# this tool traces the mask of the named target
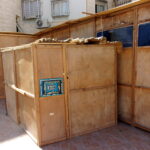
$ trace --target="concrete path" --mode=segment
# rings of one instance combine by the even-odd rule
[[[0,101],[0,150],[150,150],[150,133],[141,130],[119,122],[119,126],[113,127],[89,134],[82,136],[73,138],[73,139],[53,144],[45,146],[41,148],[39,148],[23,130],[19,127],[7,116],[5,116],[5,105],[4,101]]]

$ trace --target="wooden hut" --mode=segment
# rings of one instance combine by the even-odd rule
[[[66,43],[45,43],[35,44],[31,44],[10,48],[3,49],[2,54],[4,69],[6,96],[8,108],[8,113],[11,118],[20,124],[34,140],[38,145],[43,145],[67,139],[79,135],[92,132],[97,130],[116,125],[117,121],[117,86],[116,73],[117,61],[116,44],[99,44],[81,45]]]

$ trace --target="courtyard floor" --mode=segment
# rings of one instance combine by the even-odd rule
[[[62,142],[56,143],[39,148],[26,133],[7,116],[6,115],[5,104],[4,100],[1,100],[0,103],[0,150],[150,150],[150,133],[144,131],[140,129],[135,128],[123,123],[120,123],[116,126],[89,134],[83,136],[72,138],[74,139],[64,141]]]

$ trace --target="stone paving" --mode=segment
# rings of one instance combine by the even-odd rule
[[[11,150],[9,149],[16,150],[150,150],[150,133],[144,131],[130,126],[126,124],[122,123],[120,123],[116,126],[98,131],[93,133],[78,137],[73,138],[73,139],[53,144],[45,146],[41,148],[39,148],[23,130],[12,121],[9,117],[5,115],[5,103],[2,99],[0,102],[0,150]]]

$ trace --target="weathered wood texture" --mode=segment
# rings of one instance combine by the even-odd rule
[[[41,113],[39,114],[41,119],[40,123],[41,129],[41,143],[42,145],[62,140],[62,139],[66,139],[66,132],[65,125],[66,127],[65,120],[66,120],[65,113],[65,99],[64,95],[59,95],[61,96],[52,96],[44,98],[43,97],[39,97],[40,105],[40,109],[39,107]],[[62,46],[60,45],[48,46],[50,45],[37,45],[36,54],[37,59],[36,57],[37,69],[36,67],[37,73],[37,80],[51,78],[63,78],[63,71],[64,73],[63,64],[63,55]],[[52,114],[54,115],[49,115]]]
[[[133,122],[132,121],[132,88],[129,86],[118,86],[118,103],[119,109],[118,114],[120,119],[125,121],[129,123]]]
[[[28,132],[30,136],[31,135],[34,141],[37,142],[38,137],[37,130],[37,122],[36,115],[37,117],[36,110],[35,99],[25,96],[19,93],[17,93],[18,110],[19,120],[19,122],[23,129],[24,128],[27,132],[27,134]],[[7,94],[7,91],[6,92]]]
[[[97,31],[105,30],[121,27],[132,25],[133,25],[134,14],[132,9],[131,11],[119,12],[115,14],[110,14],[110,16],[106,17],[108,16],[104,17],[106,16],[102,17],[98,17],[96,21],[96,25]]]
[[[0,48],[15,46],[21,45],[23,44],[27,44],[32,42],[36,40],[37,38],[37,36],[27,35],[19,35],[15,34],[17,35],[13,34],[7,34],[3,33],[5,34],[0,34]]]
[[[135,111],[134,113],[135,117],[134,119],[135,123],[139,125],[144,127],[145,128],[150,129],[150,118],[149,120],[150,112],[150,89],[136,88],[135,91]]]
[[[117,82],[116,77],[117,57],[116,46],[111,44],[105,45],[89,45],[63,44],[36,44],[23,49],[13,50],[3,52],[2,51],[5,75],[5,83],[9,82],[10,89],[6,90],[7,103],[12,105],[8,109],[9,115],[14,118],[14,114],[20,118],[18,118],[21,125],[31,136],[37,144],[42,145],[61,141],[74,136],[80,135],[104,128],[112,126],[117,123]],[[42,97],[40,94],[40,85],[39,83],[40,79],[48,79],[50,78],[64,78],[64,94],[60,95]],[[9,58],[8,63],[6,60]]]
[[[150,20],[150,15],[149,17],[150,9],[150,4],[147,4],[143,6],[141,5],[138,9],[138,23],[140,23],[149,22]]]
[[[115,58],[116,52],[114,51],[114,47],[108,46],[90,45],[86,46],[74,45],[70,45],[66,47],[67,51],[67,56],[66,54],[67,59],[68,73],[67,73],[69,80],[68,79],[69,87],[69,92],[68,90],[69,98],[69,105],[70,127],[70,136],[81,135],[98,129],[107,127],[115,124],[116,120],[115,121],[116,115],[116,97],[115,93],[116,89],[116,62]]]
[[[99,45],[92,46],[94,45],[79,46],[77,45],[73,46],[68,46],[67,49],[68,70],[68,75],[70,82],[69,81],[69,86],[71,90],[81,89],[88,88],[96,87],[111,86],[116,84],[116,75],[114,74],[115,70],[115,64],[114,59],[113,59],[116,53],[114,50],[114,47],[110,46],[101,46],[101,49]],[[105,48],[105,52],[104,50]],[[86,78],[86,82],[85,80]]]
[[[0,48],[15,46],[16,46],[29,43],[35,41],[37,38],[37,36],[27,35],[22,35],[13,33],[15,34],[12,34],[0,33]],[[0,56],[0,99],[4,99],[5,97],[5,93],[4,78],[3,71],[2,58],[1,53]]]
[[[6,100],[8,115],[11,116],[12,119],[16,122],[18,122],[18,116],[17,111],[18,111],[17,107],[16,94],[16,92],[9,86],[17,84],[16,83],[15,72],[15,67],[14,54],[12,51],[10,52],[3,53],[2,57],[3,59],[4,76],[5,84],[5,91],[7,91],[6,94]]]
[[[82,38],[87,37],[91,37],[95,36],[94,31],[94,27],[95,25],[93,20],[89,21],[85,23],[81,23],[77,24],[71,26],[70,31],[70,35],[71,33],[70,37],[75,38],[79,38],[77,37]]]
[[[0,52],[0,99],[4,99],[5,97],[5,91],[4,78],[4,74],[2,60],[2,55]]]
[[[27,92],[34,95],[34,84],[33,65],[33,61],[32,57],[31,48],[26,48],[28,49],[25,49],[13,52],[15,53],[15,61],[16,73],[15,71],[16,77],[16,81],[17,79],[16,86],[17,88]],[[36,138],[37,140],[37,133],[36,114],[36,110],[35,99],[21,94],[17,92],[17,97],[16,101],[18,102],[18,109],[19,121],[22,127],[29,132],[31,133],[35,140]],[[7,91],[6,92],[7,94]]]
[[[70,111],[70,118],[71,118],[70,122],[71,126],[70,131],[71,136],[81,135],[89,132],[108,127],[115,125],[116,121],[115,119],[116,117],[116,100],[115,91],[116,91],[115,87],[109,87],[107,88],[97,88],[88,90],[82,90],[70,91],[70,97],[69,101],[70,107],[69,105]]]
[[[25,95],[24,90],[28,93],[34,94],[33,75],[33,65],[31,49],[27,48],[29,49],[25,49],[17,51],[11,51],[3,53],[2,52],[4,71],[5,86],[6,96],[6,101],[8,114],[12,119],[18,123],[20,123],[24,128],[26,130],[35,138],[33,139],[37,139],[36,112],[36,110],[35,99]]]
[[[137,86],[150,88],[150,68],[149,70],[150,64],[150,47],[143,47],[135,49],[137,50],[137,54],[136,67],[136,84],[135,82],[136,86]]]
[[[133,49],[131,48],[124,48],[122,52],[119,54],[118,55],[118,76],[117,81],[118,79],[118,84],[129,85],[129,86],[132,85],[132,81],[133,67]]]
[[[34,94],[34,86],[33,82],[34,84],[33,75],[34,77],[33,72],[33,63],[31,49],[22,49],[24,50],[16,51],[15,52],[15,57],[16,61],[15,59],[16,65],[16,72],[17,86],[18,88],[28,92],[32,94]]]

